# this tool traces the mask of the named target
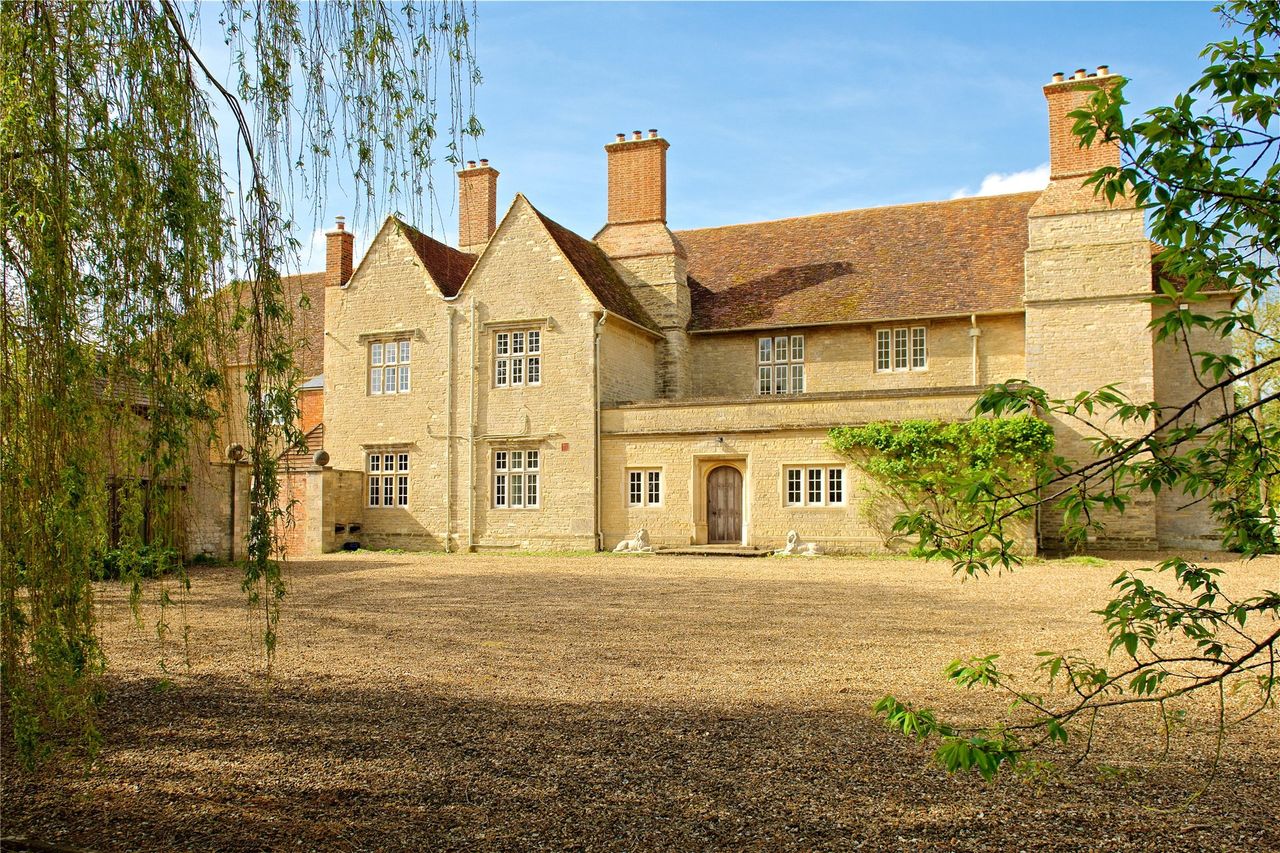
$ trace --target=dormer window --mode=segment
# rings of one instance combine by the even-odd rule
[[[799,394],[805,392],[805,343],[803,335],[760,337],[757,343],[758,394]]]

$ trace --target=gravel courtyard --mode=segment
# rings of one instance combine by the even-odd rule
[[[1280,850],[1280,731],[1274,711],[1229,732],[1215,778],[1201,797],[1187,802],[1208,780],[1214,742],[1176,732],[1168,760],[1150,711],[1119,716],[1102,725],[1102,745],[1075,768],[1076,744],[1054,756],[1063,773],[996,780],[951,777],[929,764],[930,750],[886,731],[869,707],[888,691],[962,721],[1000,714],[1004,698],[947,687],[941,671],[955,657],[1001,651],[1008,669],[1029,673],[1036,649],[1097,648],[1098,618],[1088,612],[1107,598],[1107,585],[1128,563],[1038,562],[1010,575],[960,583],[945,566],[904,559],[752,559],[645,556],[443,556],[375,553],[340,554],[290,565],[276,674],[267,690],[237,569],[195,569],[185,617],[190,633],[189,669],[182,656],[182,610],[170,608],[175,638],[162,653],[154,634],[154,607],[136,625],[118,584],[102,587],[103,640],[109,659],[103,748],[93,769],[73,765],[32,778],[15,769],[5,729],[3,834],[96,850],[498,850],[529,849]],[[1230,588],[1280,587],[1280,558],[1241,563],[1228,555]],[[1187,706],[1193,718],[1210,713],[1207,702]]]

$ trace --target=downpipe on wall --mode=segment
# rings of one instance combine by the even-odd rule
[[[593,377],[594,443],[594,490],[593,509],[595,548],[599,552],[604,549],[601,526],[601,455],[600,374],[600,344],[601,332],[608,315],[608,311],[601,311],[593,328]]]

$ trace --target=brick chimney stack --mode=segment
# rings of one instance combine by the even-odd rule
[[[497,180],[500,172],[489,166],[489,160],[481,159],[477,165],[476,161],[468,161],[466,168],[458,172],[459,182],[459,249],[464,252],[475,253],[482,251],[496,228]]]
[[[326,252],[325,287],[346,285],[353,271],[353,255],[354,235],[345,229],[344,217],[338,216],[336,220],[335,229],[326,233]]]
[[[639,130],[633,131],[633,139],[627,140],[625,134],[618,134],[616,141],[605,146],[608,162],[608,200],[607,223],[613,225],[653,222],[666,223],[666,153],[670,144],[659,136],[656,129],[650,129],[646,139]]]
[[[1072,132],[1076,119],[1069,117],[1071,112],[1085,107],[1098,88],[1111,88],[1124,78],[1110,73],[1109,66],[1098,66],[1096,73],[1087,73],[1085,69],[1079,69],[1069,77],[1061,73],[1054,74],[1051,82],[1044,86],[1044,93],[1048,103],[1051,179],[1085,177],[1104,166],[1120,164],[1120,152],[1117,144],[1097,142],[1088,148],[1081,148],[1079,138]]]

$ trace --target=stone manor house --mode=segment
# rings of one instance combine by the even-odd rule
[[[567,230],[519,194],[498,218],[498,171],[482,160],[460,171],[459,247],[444,245],[394,217],[386,220],[358,265],[353,263],[353,235],[340,223],[329,233],[326,270],[292,280],[312,301],[298,321],[313,376],[302,389],[303,426],[316,456],[292,456],[287,485],[297,522],[286,538],[292,556],[338,549],[346,543],[412,549],[607,549],[645,527],[655,547],[712,544],[779,548],[789,529],[833,552],[883,548],[858,471],[826,445],[833,426],[909,418],[962,419],[984,385],[1022,377],[1060,397],[1115,381],[1134,397],[1174,404],[1189,399],[1196,382],[1184,352],[1152,338],[1153,246],[1132,203],[1107,204],[1081,183],[1095,168],[1120,161],[1114,146],[1079,147],[1069,116],[1094,88],[1119,80],[1103,67],[1046,84],[1051,180],[1043,191],[857,210],[694,230],[671,230],[667,220],[667,141],[654,132],[621,135],[607,145],[608,219],[590,238]],[[1163,494],[1110,521],[1100,547],[1213,546],[1217,537],[1208,515],[1179,494]],[[230,524],[225,460],[211,468],[190,548],[222,553],[241,533],[245,501]],[[1059,452],[1080,455],[1085,426],[1056,422]],[[1052,544],[1057,521],[1045,512],[1038,520],[1040,542]]]

